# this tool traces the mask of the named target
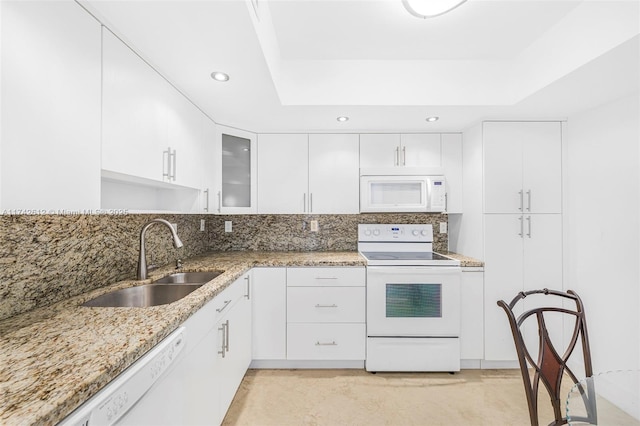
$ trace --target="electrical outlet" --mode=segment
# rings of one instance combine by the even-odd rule
[[[205,221],[206,220],[202,219],[200,221],[200,231],[205,231]]]
[[[447,232],[447,222],[440,222],[439,231],[442,234],[446,234]]]
[[[310,231],[313,232],[318,232],[319,229],[318,222],[317,220],[311,220],[310,223]]]
[[[232,221],[225,221],[225,232],[227,233],[231,233],[232,231]]]

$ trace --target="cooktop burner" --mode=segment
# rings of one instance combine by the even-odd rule
[[[459,266],[459,261],[434,252],[376,252],[366,251],[360,253],[367,260],[367,264],[373,266],[405,266],[409,265],[414,266]]]

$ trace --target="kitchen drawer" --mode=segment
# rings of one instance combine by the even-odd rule
[[[221,292],[211,301],[213,318],[214,323],[223,317],[237,301],[247,296],[247,280],[244,278],[248,275],[245,274],[236,280],[235,282],[231,284]]]
[[[365,360],[366,333],[365,324],[340,324],[287,324],[287,359],[292,360]]]
[[[287,268],[287,286],[290,287],[303,286],[301,287],[310,286],[338,287],[345,286],[357,286],[364,287],[366,280],[364,267],[325,267],[319,268],[313,267]]]
[[[290,287],[287,291],[287,322],[292,323],[307,322],[305,323],[324,322],[363,323],[365,319],[365,287]]]

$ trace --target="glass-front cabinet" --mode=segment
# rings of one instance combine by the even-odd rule
[[[214,156],[216,165],[212,172],[216,174],[215,189],[208,194],[209,213],[228,214],[257,213],[256,172],[257,160],[256,137],[254,133],[218,125],[216,127],[215,150]]]

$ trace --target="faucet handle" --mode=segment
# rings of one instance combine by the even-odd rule
[[[176,261],[176,265],[175,269],[181,269],[183,266],[182,261],[181,259],[177,259]]]

